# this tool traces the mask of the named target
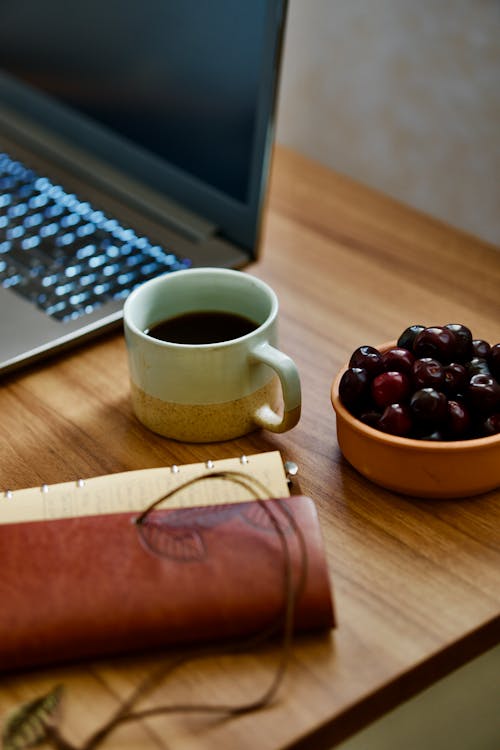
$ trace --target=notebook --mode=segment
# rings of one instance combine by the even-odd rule
[[[6,492],[0,510],[0,546],[2,550],[0,630],[0,671],[167,646],[242,638],[281,631],[286,600],[284,586],[289,574],[294,593],[294,630],[299,631],[325,631],[335,626],[333,599],[319,519],[312,498],[290,494],[285,470],[279,451],[188,465],[132,471],[53,485]]]
[[[70,6],[61,0],[28,0],[3,7],[0,31],[0,373],[5,373],[121,323],[123,301],[134,287],[153,276],[197,265],[242,268],[257,256],[270,157],[286,0],[254,0],[250,3],[220,0],[199,3],[194,0],[128,0],[122,3],[104,3],[94,0]]]

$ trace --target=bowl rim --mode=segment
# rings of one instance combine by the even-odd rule
[[[339,393],[339,384],[342,376],[349,366],[348,361],[340,369],[334,379],[331,388],[331,399],[333,407],[336,413],[355,430],[369,438],[377,440],[378,442],[408,450],[417,450],[429,452],[458,452],[479,450],[496,444],[500,445],[500,434],[478,438],[450,441],[434,441],[403,437],[389,434],[365,424],[350,413],[340,400]],[[390,341],[374,347],[383,352],[397,345],[397,341]]]

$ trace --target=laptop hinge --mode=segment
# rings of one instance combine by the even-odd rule
[[[0,125],[11,139],[28,149],[72,172],[115,197],[127,203],[156,221],[168,227],[191,241],[200,242],[217,234],[217,226],[213,223],[123,173],[59,137],[2,106],[0,110]]]

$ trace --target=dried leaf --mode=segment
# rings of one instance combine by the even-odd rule
[[[7,721],[2,736],[2,744],[3,750],[23,750],[41,743],[46,740],[48,735],[47,727],[53,721],[53,715],[61,700],[63,689],[63,685],[58,685],[45,695],[25,703],[13,713]]]

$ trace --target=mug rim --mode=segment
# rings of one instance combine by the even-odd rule
[[[180,350],[201,349],[207,350],[215,348],[227,347],[246,340],[266,330],[277,317],[278,307],[278,298],[273,289],[265,282],[257,277],[240,270],[214,267],[199,267],[167,272],[146,281],[135,289],[131,293],[126,299],[123,308],[123,318],[124,324],[133,334],[138,336],[146,342],[164,348],[175,348]],[[174,277],[187,274],[231,276],[239,278],[245,278],[268,295],[271,304],[271,308],[265,320],[253,330],[242,336],[222,341],[203,344],[195,344],[170,342],[155,338],[147,333],[130,318],[130,309],[137,297],[144,293],[145,287],[151,287],[163,283]]]

